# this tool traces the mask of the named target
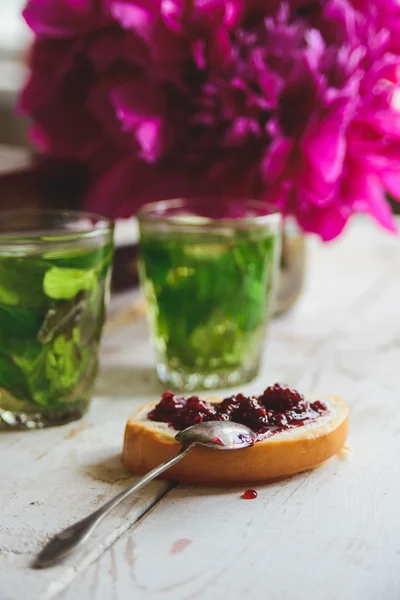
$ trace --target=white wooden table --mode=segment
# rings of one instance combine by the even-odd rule
[[[102,354],[102,369],[91,411],[83,420],[64,427],[37,432],[0,434],[1,479],[0,498],[0,600],[123,600],[128,599],[158,600],[248,598],[272,600],[400,600],[400,369],[400,240],[382,233],[364,219],[353,223],[340,240],[324,247],[313,239],[310,244],[308,280],[304,296],[294,313],[272,323],[262,376],[247,388],[256,391],[277,380],[307,391],[329,391],[347,399],[351,408],[350,451],[335,458],[318,470],[273,485],[257,486],[258,498],[250,502],[239,499],[243,489],[210,489],[155,482],[106,520],[88,546],[61,566],[39,572],[29,568],[30,561],[47,536],[87,514],[132,481],[119,464],[125,419],[142,403],[156,399],[161,391],[154,377],[154,360],[142,315],[134,315],[129,325],[117,314],[133,302],[132,296],[115,299]]]

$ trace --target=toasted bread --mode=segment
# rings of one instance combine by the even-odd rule
[[[276,433],[248,448],[226,452],[198,447],[192,448],[182,460],[162,475],[163,478],[186,483],[217,485],[234,485],[266,482],[283,478],[315,468],[339,452],[346,442],[348,430],[348,406],[342,399],[331,395],[307,396],[308,401],[321,400],[327,407],[329,411],[309,423]],[[177,453],[181,445],[174,439],[177,432],[165,423],[151,421],[146,418],[156,403],[143,406],[126,423],[123,453],[123,463],[128,470],[136,474],[145,474]],[[206,398],[210,402],[220,402],[219,398]]]

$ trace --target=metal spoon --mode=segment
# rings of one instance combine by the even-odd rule
[[[228,421],[212,421],[197,424],[179,432],[174,438],[183,445],[177,454],[151,471],[131,487],[123,491],[95,512],[55,535],[43,548],[37,557],[33,565],[34,568],[44,568],[55,564],[69,555],[81,544],[87,540],[95,528],[111,511],[132,494],[140,489],[163,472],[180,461],[191,447],[200,446],[218,450],[235,450],[244,448],[254,445],[256,438],[256,434],[246,426]]]

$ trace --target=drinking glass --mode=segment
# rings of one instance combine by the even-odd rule
[[[171,387],[187,391],[200,388],[206,389],[230,386],[250,381],[258,372],[264,344],[264,339],[274,288],[280,251],[280,214],[261,203],[253,201],[242,202],[237,218],[208,218],[200,208],[185,200],[172,200],[147,204],[139,211],[140,245],[139,270],[148,308],[149,317],[157,354],[157,371],[160,380]]]
[[[78,212],[41,210],[0,212],[0,428],[32,429],[52,425],[59,425],[80,418],[88,408],[97,371],[99,347],[106,311],[113,254],[113,224],[104,217]]]

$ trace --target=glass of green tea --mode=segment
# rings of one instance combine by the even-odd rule
[[[265,333],[271,307],[280,252],[280,214],[261,203],[253,201],[242,202],[234,217],[224,218],[222,209],[210,218],[210,206],[201,202],[170,200],[145,205],[138,213],[140,233],[140,274],[156,349],[158,378],[165,384],[179,390],[208,389],[238,385],[249,381],[257,375],[263,351]]]
[[[113,223],[100,216],[76,212],[36,210],[0,213],[0,429],[31,429],[63,424],[81,417],[89,406],[97,370],[99,345],[106,312],[113,252]]]

